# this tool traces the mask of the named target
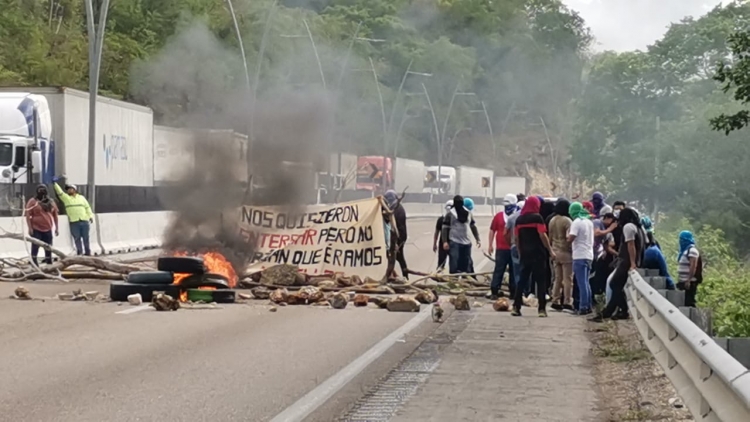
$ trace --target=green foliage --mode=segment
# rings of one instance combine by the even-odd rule
[[[724,85],[723,89],[725,93],[734,90],[733,98],[743,104],[750,102],[750,58],[748,54],[750,50],[750,31],[740,31],[729,36],[728,40],[732,55],[732,63],[721,62],[714,77],[718,81]],[[750,111],[742,110],[732,114],[723,114],[711,119],[711,125],[715,130],[723,131],[728,135],[733,131],[744,128],[750,121]]]
[[[697,297],[699,306],[713,310],[714,328],[717,336],[726,337],[750,337],[750,269],[741,263],[722,230],[706,225],[697,229],[684,218],[671,218],[659,225],[655,234],[663,250],[673,276],[677,274],[678,235],[681,230],[689,230],[694,233],[704,264],[704,282],[700,285]]]

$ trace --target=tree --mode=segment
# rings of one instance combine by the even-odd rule
[[[720,63],[714,79],[723,84],[723,91],[727,93],[734,89],[733,98],[742,104],[750,104],[750,56],[750,31],[740,31],[731,35],[728,40],[731,49],[732,61]],[[750,110],[741,110],[733,113],[723,113],[716,117],[711,118],[710,122],[713,129],[724,132],[728,135],[733,131],[739,130],[747,126],[750,122]]]

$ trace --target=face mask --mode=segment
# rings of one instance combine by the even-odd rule
[[[516,206],[514,205],[505,205],[505,212],[507,215],[511,215],[516,209]]]

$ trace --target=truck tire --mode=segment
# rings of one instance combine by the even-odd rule
[[[173,273],[164,271],[136,271],[128,274],[126,278],[126,282],[133,284],[172,284],[174,280],[174,276]]]
[[[212,287],[218,289],[229,289],[229,284],[228,279],[222,275],[213,273],[207,273],[205,274],[197,274],[187,277],[180,282],[180,286],[185,289],[196,289],[200,287]]]
[[[144,303],[151,302],[154,291],[165,291],[169,288],[170,284],[136,284],[118,281],[110,283],[110,300],[117,302],[127,302],[127,296],[134,294],[140,294]]]
[[[183,274],[204,274],[206,271],[203,259],[196,257],[159,257],[157,263],[157,269],[160,271],[164,271]]]

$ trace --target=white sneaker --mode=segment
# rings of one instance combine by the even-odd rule
[[[551,299],[551,297],[547,294],[545,295],[546,301],[550,301]]]

